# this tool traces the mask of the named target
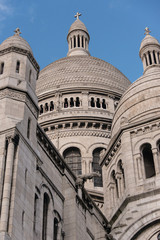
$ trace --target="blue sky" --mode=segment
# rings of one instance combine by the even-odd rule
[[[35,57],[42,69],[50,63],[67,55],[68,45],[66,40],[67,34],[71,24],[75,21],[74,16],[78,10],[82,15],[80,19],[84,22],[89,32],[91,38],[89,48],[91,55],[102,59],[112,64],[125,74],[132,82],[142,75],[143,69],[141,61],[139,57],[139,49],[141,41],[144,37],[144,29],[147,25],[151,31],[151,35],[158,39],[160,42],[160,30],[159,26],[160,20],[160,0],[77,0],[0,0],[0,42],[12,35],[17,26],[21,29],[22,35],[29,43],[31,46]]]

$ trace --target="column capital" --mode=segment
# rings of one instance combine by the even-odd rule
[[[8,142],[8,144],[12,142],[14,145],[18,145],[19,141],[19,135],[17,134],[13,134],[8,136],[7,135],[6,139]]]

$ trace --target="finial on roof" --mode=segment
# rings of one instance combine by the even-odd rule
[[[147,35],[150,35],[150,31],[151,32],[147,26],[145,29],[145,33],[143,34]]]
[[[15,32],[14,30],[15,34],[13,34],[19,36],[21,33],[19,28],[16,28]]]
[[[82,14],[78,12],[77,12],[75,16],[73,17],[77,18],[78,21],[79,18]]]

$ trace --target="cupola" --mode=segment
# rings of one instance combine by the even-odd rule
[[[139,55],[143,63],[144,73],[144,75],[147,71],[147,73],[152,72],[154,66],[154,72],[156,66],[157,70],[160,70],[160,45],[157,39],[156,39],[150,35],[150,31],[148,27],[146,27],[145,30],[145,37],[142,41],[140,47]]]
[[[67,37],[68,45],[68,52],[67,56],[87,55],[89,56],[90,54],[88,50],[88,48],[90,37],[87,29],[83,22],[79,20],[81,19],[78,18],[82,15],[79,13],[78,12],[75,16],[76,20],[75,21],[71,26],[68,33]]]

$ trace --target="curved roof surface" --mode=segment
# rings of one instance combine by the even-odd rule
[[[104,61],[94,57],[88,56],[69,56],[56,61],[52,63],[43,69],[40,73],[39,78],[37,82],[37,92],[38,96],[51,92],[56,91],[57,88],[62,89],[74,88],[80,89],[78,88],[94,89],[92,88],[109,90],[110,91],[121,94],[127,89],[131,82],[116,68],[110,64]]]
[[[144,39],[143,39],[141,43],[140,48],[141,49],[146,46],[152,44],[156,44],[157,45],[158,44],[159,46],[159,43],[157,39],[148,34],[149,35],[146,35]]]
[[[155,70],[151,73],[144,75],[133,83],[129,88],[124,94],[119,103],[113,119],[112,128],[112,136],[114,136],[118,131],[123,124],[130,124],[145,120],[149,118],[153,119],[153,118],[159,114],[160,104],[160,68],[155,68]]]
[[[88,31],[85,25],[81,20],[78,19],[74,22],[73,23],[70,28],[68,32],[68,34],[73,31],[76,30],[82,30],[88,33],[88,35],[89,35]]]
[[[33,55],[32,50],[30,46],[26,40],[25,39],[18,35],[14,35],[10,37],[3,41],[0,45],[0,51],[10,47],[15,47],[23,49],[28,51],[32,53]]]

